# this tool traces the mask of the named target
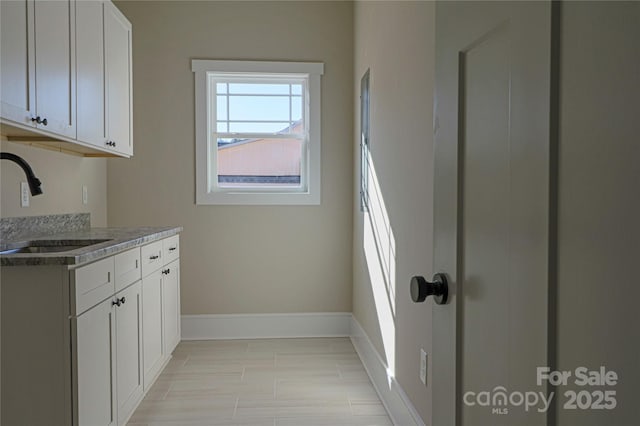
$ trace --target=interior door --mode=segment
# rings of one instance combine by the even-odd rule
[[[546,392],[544,386],[536,386],[536,367],[547,365],[547,347],[549,248],[551,6],[549,2],[438,2],[436,9],[435,189],[435,272],[447,273],[449,280],[450,302],[433,307],[433,424],[437,426],[546,425],[546,413],[537,411],[544,403],[526,409],[517,396],[503,404],[501,392],[508,397],[514,392]]]

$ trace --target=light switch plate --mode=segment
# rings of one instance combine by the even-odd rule
[[[28,182],[21,182],[20,185],[21,203],[21,207],[29,207],[30,203],[29,187],[27,183]]]

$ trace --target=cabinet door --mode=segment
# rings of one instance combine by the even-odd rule
[[[72,138],[76,138],[75,111],[75,0],[54,0],[50,1],[38,0],[34,4],[35,20],[35,57],[36,71],[35,75],[36,89],[36,115],[47,121],[47,124],[37,124],[39,128],[64,136]]]
[[[141,282],[139,281],[116,294],[117,305],[115,310],[116,314],[116,338],[117,408],[119,423],[123,424],[127,419],[142,397],[143,391],[142,350],[142,315]]]
[[[106,147],[105,105],[104,50],[104,42],[103,3],[99,1],[81,1],[76,3],[76,70],[77,92],[77,139],[103,148]]]
[[[160,370],[163,365],[165,358],[163,335],[163,317],[162,313],[163,307],[162,276],[160,269],[142,279],[143,323],[143,335],[144,373],[143,378],[145,391],[149,387]]]
[[[99,426],[116,425],[116,407],[114,403],[116,396],[115,383],[112,378],[112,374],[115,368],[115,348],[113,344],[115,340],[115,314],[112,304],[112,300],[108,299],[73,320],[76,328],[75,370],[77,383],[75,391],[77,400],[77,419],[73,424]]]
[[[0,1],[0,75],[1,117],[25,125],[34,125],[31,121],[31,117],[35,116],[35,100],[34,81],[35,77],[34,20],[34,0],[24,0],[22,1]]]
[[[164,307],[163,311],[164,325],[165,354],[170,355],[180,341],[180,279],[179,260],[176,260],[163,269],[163,285]]]
[[[104,14],[105,38],[106,84],[107,134],[110,145],[116,151],[129,155],[133,154],[132,137],[132,113],[131,58],[131,25],[121,12],[110,2],[105,2]]]

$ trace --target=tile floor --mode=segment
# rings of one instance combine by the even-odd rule
[[[392,423],[376,393],[349,339],[345,338],[320,338],[316,339],[284,339],[181,342],[176,349],[172,359],[132,416],[129,426],[334,426],[391,426]]]

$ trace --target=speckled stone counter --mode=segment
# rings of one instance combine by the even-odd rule
[[[35,245],[39,242],[49,245],[56,245],[56,241],[63,245],[80,245],[87,240],[109,240],[72,250],[52,253],[17,253],[0,255],[0,266],[41,265],[71,265],[76,266],[97,260],[101,258],[113,255],[122,251],[172,236],[182,231],[183,227],[135,227],[133,228],[91,228],[67,231],[43,236],[39,235],[32,238],[23,235],[20,240],[4,241],[0,242],[0,251],[15,249],[31,245]]]

